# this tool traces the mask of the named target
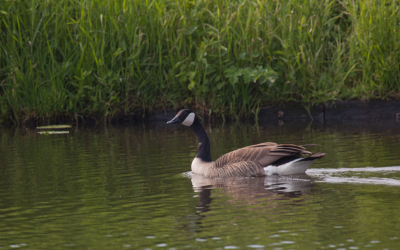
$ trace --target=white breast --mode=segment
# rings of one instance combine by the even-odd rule
[[[207,176],[208,174],[208,169],[212,166],[214,162],[205,162],[200,159],[201,158],[195,157],[193,161],[192,160],[191,168],[192,172],[197,174],[201,174]]]

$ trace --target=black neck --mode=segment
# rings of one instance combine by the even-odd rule
[[[207,134],[198,117],[196,116],[193,124],[190,126],[193,131],[196,135],[199,141],[198,153],[197,153],[196,157],[200,158],[203,161],[207,162],[211,162],[212,161],[210,149],[210,143],[209,138]]]

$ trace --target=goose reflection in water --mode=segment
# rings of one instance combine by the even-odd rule
[[[224,179],[208,178],[197,174],[191,173],[190,176],[194,191],[194,192],[198,193],[199,201],[197,208],[201,212],[206,212],[210,210],[210,206],[213,200],[212,196],[220,196],[219,193],[230,198],[228,202],[234,205],[248,205],[263,204],[263,206],[275,206],[276,204],[272,202],[267,204],[265,201],[271,201],[282,200],[300,197],[316,185],[311,181],[311,177],[305,174],[296,175],[281,177],[275,176],[255,177],[233,178],[222,178]],[[213,188],[216,191],[212,192]]]

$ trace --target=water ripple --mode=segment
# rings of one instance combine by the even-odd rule
[[[400,186],[400,166],[393,166],[391,167],[376,167],[354,168],[347,168],[325,169],[319,169],[315,168],[307,170],[307,174],[316,178],[315,182],[340,183],[349,183],[364,184],[379,185]],[[376,177],[376,173],[385,175],[389,173],[395,173],[398,179],[394,178],[384,178]],[[368,178],[364,178],[359,176],[354,176],[360,173],[363,174],[375,173],[374,176],[369,176]],[[349,174],[351,176],[345,176]]]

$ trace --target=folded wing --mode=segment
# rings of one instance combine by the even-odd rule
[[[250,165],[255,164],[261,169],[282,158],[288,156],[302,156],[310,154],[310,152],[305,150],[304,146],[300,146],[289,144],[283,144],[279,145],[275,143],[266,142],[259,144],[253,145],[238,149],[223,155],[216,160],[214,164],[215,168],[222,168],[226,167],[233,168],[237,168],[240,166],[239,162],[251,162]],[[312,145],[304,145],[307,146],[314,146]],[[239,168],[237,171],[241,171]]]

